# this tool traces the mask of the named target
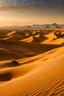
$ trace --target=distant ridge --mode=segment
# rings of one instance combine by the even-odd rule
[[[37,26],[64,26],[64,24],[61,24],[53,23],[51,24],[35,24],[31,25],[36,27]]]

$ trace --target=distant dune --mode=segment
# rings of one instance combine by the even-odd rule
[[[0,30],[0,96],[64,96],[64,60],[64,28],[54,28],[50,27],[48,28],[30,28],[14,30],[10,29],[5,30]]]

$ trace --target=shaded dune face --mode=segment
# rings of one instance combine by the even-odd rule
[[[3,73],[5,74],[0,74],[0,82],[8,81],[11,80],[12,77],[10,73]]]
[[[18,29],[14,30],[10,29],[2,30],[0,32],[0,96],[64,96],[64,60],[64,28],[48,27],[50,28],[45,27],[45,28],[34,28]]]
[[[4,60],[9,59],[10,61],[11,57],[13,59],[19,59],[20,58],[33,56],[39,54],[43,53],[47,51],[61,46],[62,45],[55,45],[51,44],[53,45],[47,44],[43,44],[33,43],[29,42],[31,43],[24,42],[20,41],[22,42],[18,41],[4,40],[0,40],[0,43],[4,45],[2,46],[3,48],[1,48],[1,52],[0,53],[2,54],[0,59],[3,59],[4,57]],[[37,50],[36,48],[37,46]],[[4,48],[4,50],[2,49]],[[43,49],[43,50],[42,51],[42,49]],[[7,54],[7,55],[6,56],[6,54]]]
[[[13,61],[7,62],[1,62],[0,67],[1,68],[12,67],[16,67],[21,65],[16,61],[14,59]]]

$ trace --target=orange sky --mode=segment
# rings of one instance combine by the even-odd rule
[[[64,14],[57,13],[54,11],[55,12],[50,11],[49,13],[46,9],[44,9],[40,11],[40,9],[38,10],[39,9],[35,9],[35,10],[31,8],[32,9],[28,8],[30,9],[26,8],[20,8],[16,9],[18,8],[14,9],[13,8],[9,9],[6,9],[0,10],[0,25],[5,25],[3,26],[8,25],[18,25],[33,24],[41,24],[52,23],[56,22],[57,23],[63,23],[64,25]]]

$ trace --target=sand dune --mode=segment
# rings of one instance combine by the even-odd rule
[[[4,68],[11,67],[15,67],[20,65],[17,61],[13,60],[11,61],[7,61],[9,62],[3,61],[5,62],[0,62],[0,68]]]
[[[30,37],[22,40],[21,41],[25,42],[29,42],[28,43],[33,41],[33,36]]]
[[[38,29],[36,30],[33,29],[29,30],[24,30],[6,31],[2,31],[2,34],[0,31],[0,96],[64,96],[64,60],[64,29],[60,28],[60,31],[59,28],[53,30],[53,28],[45,28],[43,29],[38,31]]]

